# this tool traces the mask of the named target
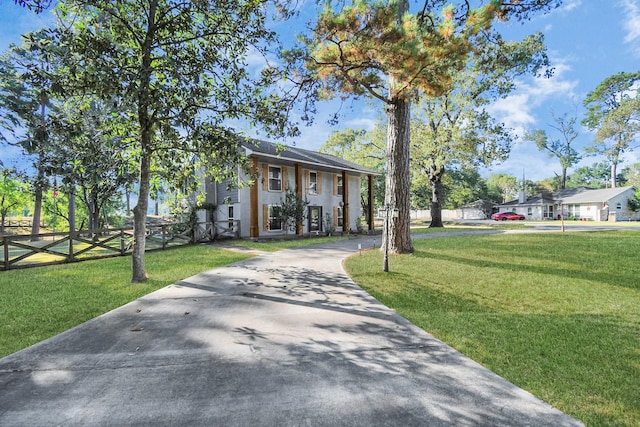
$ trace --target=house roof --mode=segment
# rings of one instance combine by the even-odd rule
[[[278,145],[270,142],[245,139],[241,144],[247,151],[247,155],[256,154],[262,157],[274,158],[313,166],[339,170],[344,170],[363,174],[380,175],[380,173],[360,165],[332,155],[285,145]]]
[[[468,203],[460,207],[460,209],[477,209],[490,208],[492,204],[492,202],[486,200],[480,199],[477,200],[469,203]]]
[[[622,187],[602,189],[590,190],[567,197],[564,198],[560,201],[565,204],[574,204],[597,203],[605,202],[633,188],[634,187],[629,186],[627,187]]]
[[[574,204],[603,203],[625,192],[634,187],[622,187],[602,189],[589,189],[585,187],[572,187],[554,193],[550,192],[543,192],[529,198],[524,203],[520,203],[518,199],[499,205],[507,207],[553,204]]]

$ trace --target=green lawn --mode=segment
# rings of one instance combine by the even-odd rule
[[[145,262],[149,280],[143,284],[131,284],[131,260],[128,256],[52,266],[6,271],[0,271],[0,358],[50,337],[165,286],[198,273],[247,258],[249,256],[206,246],[198,245],[146,253]]]
[[[375,250],[348,259],[346,266],[353,278],[379,300],[419,326],[495,372],[590,426],[640,426],[640,262],[640,231],[465,236],[414,241],[415,253],[411,255],[390,256],[390,274],[371,267],[382,265],[381,253]]]

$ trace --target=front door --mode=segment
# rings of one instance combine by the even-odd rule
[[[308,222],[310,232],[318,231],[322,231],[322,206],[309,206]]]

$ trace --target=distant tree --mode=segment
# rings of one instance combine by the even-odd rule
[[[466,169],[452,170],[447,172],[443,180],[444,188],[444,201],[443,208],[448,209],[455,209],[480,199],[490,200],[489,193],[486,180],[482,178],[476,168],[464,168]]]
[[[621,160],[621,155],[631,149],[633,141],[640,132],[640,72],[629,73],[625,72],[608,77],[586,96],[584,104],[587,108],[587,113],[582,123],[590,129],[597,131],[595,141],[587,150],[592,153],[602,155],[609,161],[611,169],[610,179],[612,187],[616,187],[617,182],[617,168]]]
[[[230,178],[244,160],[239,149],[240,140],[229,121],[243,119],[280,135],[289,124],[287,118],[288,104],[268,89],[278,76],[268,67],[256,78],[248,70],[247,57],[254,53],[267,57],[269,45],[276,42],[276,35],[265,27],[268,9],[265,2],[251,0],[166,2],[153,0],[147,2],[94,0],[70,0],[59,5],[59,14],[65,23],[55,30],[58,48],[64,55],[64,67],[57,72],[67,91],[92,93],[127,110],[136,127],[130,150],[138,161],[138,203],[134,210],[134,248],[132,254],[132,282],[143,282],[147,277],[144,261],[146,225],[152,170],[162,170],[171,182],[197,182],[185,179],[201,166],[207,175],[220,179]]]
[[[628,208],[634,212],[639,212],[640,210],[640,189],[637,189],[633,197],[628,200]]]
[[[640,190],[640,163],[636,163],[625,167],[621,172],[621,181],[625,184],[623,185],[633,186]]]
[[[302,74],[318,84],[318,93],[324,97],[343,96],[367,96],[383,103],[387,119],[387,153],[385,203],[399,210],[399,214],[384,231],[382,245],[397,253],[413,253],[410,230],[410,104],[421,96],[438,96],[449,90],[455,74],[464,68],[469,56],[482,52],[482,44],[494,42],[496,34],[490,30],[494,19],[526,19],[531,13],[552,8],[560,2],[554,1],[519,2],[493,2],[477,5],[467,1],[426,0],[422,7],[414,12],[410,11],[408,0],[394,0],[370,2],[363,0],[350,1],[322,1],[323,9],[314,25],[312,35],[304,39],[307,72]]]
[[[43,192],[47,189],[49,168],[48,157],[52,147],[51,130],[52,121],[56,113],[56,108],[53,98],[58,88],[50,73],[55,65],[55,57],[42,47],[51,45],[51,39],[43,30],[22,35],[22,46],[11,45],[0,61],[0,125],[5,128],[5,133],[11,136],[14,145],[20,146],[25,154],[32,159],[35,175],[31,180],[31,187],[34,194],[34,208],[31,234],[36,235],[40,229]],[[8,143],[7,137],[0,135],[0,142]]]
[[[342,131],[333,131],[327,140],[321,147],[319,151],[324,153],[331,154],[371,169],[382,174],[382,179],[376,177],[373,184],[374,206],[382,206],[384,203],[384,169],[386,149],[384,130],[379,121],[370,133],[363,129],[346,129]],[[363,181],[361,184],[361,205],[364,212],[369,212],[367,192],[368,190],[368,183]]]
[[[567,184],[568,187],[578,187],[582,186],[597,189],[606,187],[610,176],[610,166],[605,163],[595,163],[590,166],[586,166],[575,169],[568,177]]]
[[[538,189],[542,192],[554,192],[559,190],[561,185],[561,179],[559,175],[553,177],[549,177],[536,182]]]
[[[573,145],[578,135],[578,131],[575,129],[576,117],[571,117],[566,113],[561,116],[552,115],[554,123],[548,126],[557,131],[558,137],[550,140],[545,130],[539,129],[525,133],[524,139],[534,142],[539,150],[547,153],[550,158],[556,157],[560,163],[562,173],[560,183],[560,189],[565,189],[567,185],[567,172],[569,168],[578,163],[581,157]]]
[[[7,215],[13,212],[20,212],[26,206],[28,199],[27,185],[20,179],[18,172],[14,169],[9,169],[0,167],[0,234],[5,233],[5,223]]]
[[[123,113],[113,109],[109,104],[95,99],[79,98],[70,98],[64,104],[59,106],[59,114],[52,130],[52,137],[56,142],[49,154],[49,161],[56,176],[61,177],[64,189],[72,198],[77,194],[86,207],[88,214],[88,230],[92,232],[102,227],[105,220],[104,215],[105,209],[114,198],[120,197],[120,190],[135,181],[135,159],[130,150],[129,140],[133,132],[128,121]],[[69,212],[69,219],[72,223],[73,212]]]
[[[502,203],[504,203],[513,200],[517,197],[520,186],[517,177],[507,174],[491,174],[487,179],[487,186],[490,192],[495,194],[499,194]]]

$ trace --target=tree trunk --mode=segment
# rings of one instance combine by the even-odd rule
[[[385,204],[390,210],[397,209],[397,216],[391,217],[389,221],[385,221],[385,227],[382,242],[382,250],[384,250],[387,238],[389,253],[412,253],[414,249],[412,244],[410,232],[410,168],[409,164],[410,156],[410,101],[402,99],[397,99],[387,105],[387,117],[388,121],[387,138],[386,178],[385,187]]]
[[[562,175],[561,188],[563,191],[566,187],[567,177],[567,169],[565,168],[562,169]]]
[[[146,242],[146,224],[150,184],[150,166],[151,162],[150,155],[146,149],[141,156],[139,186],[139,195],[137,205],[133,208],[134,220],[134,245],[132,253],[132,282],[137,283],[144,282],[147,278],[144,261],[145,248]]]
[[[76,208],[75,193],[74,191],[71,191],[68,196],[69,202],[68,204],[69,230],[71,233],[75,231],[76,231],[76,217],[75,212]]]
[[[616,182],[617,168],[617,164],[616,162],[612,162],[611,167],[611,184],[612,188],[616,188]]]
[[[138,90],[138,122],[140,129],[140,144],[141,152],[138,202],[134,209],[134,247],[132,253],[132,282],[137,283],[146,281],[147,277],[144,260],[146,241],[146,223],[150,192],[151,148],[153,125],[149,112],[152,63],[152,47],[156,29],[155,16],[158,0],[151,0],[149,4],[147,30],[141,50],[142,60],[140,71],[140,80]]]
[[[131,211],[131,205],[130,201],[131,195],[130,191],[126,188],[125,187],[126,203],[126,214],[128,215]]]
[[[43,192],[43,186],[44,174],[40,169],[38,172],[38,176],[35,183],[35,190],[34,197],[35,195],[33,218],[31,232],[32,235],[36,235],[40,233],[41,214],[42,210]],[[30,240],[35,241],[40,240],[36,237],[34,237]]]
[[[88,198],[88,224],[89,234],[93,237],[97,233],[95,233],[98,227],[98,220],[99,214],[94,194],[89,193]]]
[[[431,181],[432,187],[431,216],[431,222],[428,228],[440,228],[444,227],[442,220],[442,206],[444,187],[442,183],[442,178],[444,174],[444,169],[432,175]]]

